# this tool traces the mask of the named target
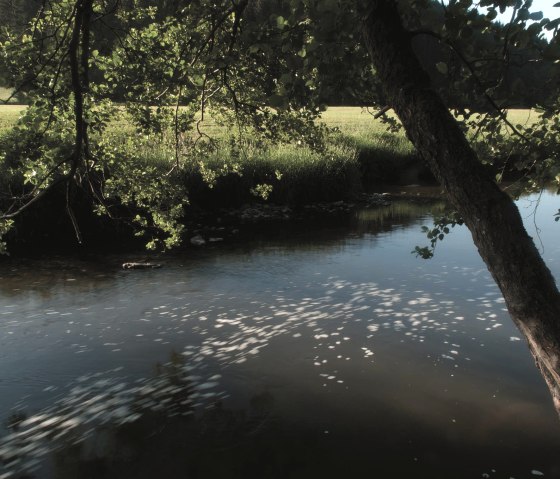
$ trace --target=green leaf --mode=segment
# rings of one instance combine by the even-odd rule
[[[275,94],[276,95],[272,95],[268,98],[268,102],[270,106],[276,108],[280,108],[285,106],[286,100],[284,96]]]
[[[497,11],[494,9],[490,9],[486,15],[486,17],[490,20],[494,20],[497,16]]]
[[[466,39],[470,38],[473,34],[473,29],[467,26],[460,30],[460,37]]]
[[[537,21],[542,19],[544,17],[543,12],[539,11],[538,12],[534,12],[529,15],[529,19]]]
[[[436,65],[437,70],[442,74],[445,75],[449,74],[448,73],[448,67],[446,63],[444,62],[438,62]]]
[[[523,8],[519,10],[517,14],[517,19],[523,21],[529,19],[530,16],[527,8]]]
[[[190,81],[196,86],[201,87],[204,83],[204,77],[205,76],[196,74],[192,76],[191,75]]]
[[[287,73],[285,73],[280,76],[279,81],[284,84],[287,84],[292,83],[293,79],[293,74]]]

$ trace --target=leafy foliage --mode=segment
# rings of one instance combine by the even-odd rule
[[[413,254],[424,259],[429,259],[433,257],[436,246],[438,242],[443,241],[446,236],[452,232],[450,228],[454,228],[457,225],[462,225],[463,221],[457,212],[450,212],[450,213],[434,218],[433,228],[422,226],[422,230],[430,241],[430,246],[421,247],[416,246],[412,253]]]
[[[153,2],[149,0],[56,0],[36,5],[33,19],[20,2],[13,1],[21,15],[18,24],[0,24],[0,57],[14,95],[30,104],[18,126],[0,141],[1,168],[11,180],[10,190],[0,201],[3,220],[9,220],[59,185],[66,185],[67,210],[79,238],[79,223],[72,214],[72,193],[77,187],[87,193],[95,210],[135,225],[150,247],[178,245],[183,229],[183,208],[189,200],[182,173],[195,167],[211,186],[219,176],[239,172],[237,158],[253,149],[276,143],[304,145],[323,153],[330,130],[316,121],[325,107],[325,99],[350,98],[362,104],[383,106],[385,101],[356,28],[369,4],[358,0],[273,0],[265,3],[239,0]],[[490,161],[497,153],[508,152],[506,165],[525,174],[519,184],[532,187],[552,181],[560,185],[559,138],[559,23],[531,10],[531,0],[481,0],[477,6],[470,0],[453,0],[445,4],[428,0],[400,1],[403,19],[437,87],[445,91],[456,116],[485,148],[483,161]],[[529,101],[543,112],[534,126],[515,125],[507,120],[506,109]],[[227,145],[232,160],[210,170],[202,159],[214,156]],[[251,186],[256,196],[271,198],[276,179]],[[505,26],[493,21],[506,7],[514,7],[511,21]],[[228,139],[216,138],[212,130],[213,123],[228,129]],[[108,127],[125,119],[122,135],[109,135]],[[400,126],[392,116],[382,116],[392,130]],[[549,79],[529,94],[535,77]],[[146,151],[159,158],[154,162],[146,162]],[[545,31],[554,33],[550,42],[542,38]]]
[[[179,182],[181,169],[197,165],[210,184],[221,174],[236,170],[235,162],[219,170],[208,170],[200,159],[219,149],[218,141],[206,131],[208,110],[212,111],[213,120],[230,127],[232,148],[242,153],[248,141],[296,142],[309,145],[318,151],[323,148],[326,127],[314,123],[320,109],[311,96],[316,75],[315,68],[307,68],[302,49],[306,39],[306,21],[302,20],[291,29],[282,16],[272,16],[256,29],[243,29],[248,2],[178,2],[175,10],[139,2],[119,3],[116,9],[106,1],[59,1],[47,4],[24,32],[6,30],[0,45],[18,95],[24,95],[30,104],[25,116],[1,145],[10,170],[22,175],[16,202],[5,202],[5,216],[10,217],[62,179],[70,179],[90,194],[98,212],[118,217],[133,223],[149,238],[148,246],[173,246],[179,243],[183,227],[180,222],[188,194]],[[107,125],[125,114],[133,128],[126,143],[107,134]],[[143,162],[138,153],[157,143],[168,161],[152,165]],[[270,194],[270,185],[262,184],[256,189],[262,197]],[[70,55],[80,62],[80,69],[65,60]]]
[[[5,254],[7,254],[7,249],[5,241],[2,241],[3,236],[10,230],[13,225],[13,220],[4,220],[0,222],[0,255]]]

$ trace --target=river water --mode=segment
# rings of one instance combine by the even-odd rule
[[[161,270],[123,271],[119,263],[133,258],[109,257],[71,260],[53,257],[37,261],[16,261],[0,264],[0,418],[3,430],[0,439],[0,478],[17,477],[59,478],[320,478],[357,477],[380,478],[560,478],[560,424],[547,390],[521,336],[508,317],[502,297],[477,254],[466,228],[458,227],[437,248],[435,258],[426,262],[409,253],[427,241],[420,226],[430,225],[431,211],[442,207],[396,204],[385,208],[359,211],[320,221],[292,223],[266,229],[249,240],[201,248],[165,258]],[[555,276],[560,276],[560,224],[552,221],[559,201],[551,195],[543,194],[535,217],[536,195],[519,202],[520,210]]]

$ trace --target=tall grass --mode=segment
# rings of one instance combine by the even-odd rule
[[[14,126],[24,110],[26,106],[18,105],[8,105],[2,104],[0,107],[0,134],[10,129]],[[2,93],[2,89],[0,86],[0,98],[4,97]]]
[[[227,149],[219,149],[196,164],[186,168],[185,181],[191,202],[209,208],[237,207],[243,204],[259,200],[267,200],[274,203],[295,206],[314,202],[348,198],[361,191],[363,187],[358,156],[356,150],[343,145],[329,144],[323,152],[317,152],[305,147],[290,145],[274,145],[264,149],[245,149],[233,163]]]
[[[191,203],[213,208],[234,206],[264,198],[275,203],[297,205],[311,202],[344,199],[375,184],[417,182],[426,172],[403,131],[389,132],[386,125],[360,107],[331,107],[326,110],[318,121],[333,129],[324,151],[318,152],[304,146],[280,144],[262,145],[258,148],[250,146],[237,151],[233,151],[227,140],[227,132],[209,118],[203,125],[204,131],[215,137],[218,146],[197,157],[189,157],[183,169],[182,180],[186,186]],[[105,134],[112,137],[121,146],[125,157],[133,158],[139,166],[146,164],[157,165],[164,174],[171,168],[175,155],[171,141],[130,141],[135,132],[125,118],[121,117],[111,125]],[[0,134],[9,130],[23,111],[24,106],[0,105]],[[508,118],[515,124],[533,121],[537,115],[529,110],[511,110]],[[403,177],[405,170],[414,173]]]

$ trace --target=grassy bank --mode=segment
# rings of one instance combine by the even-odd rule
[[[324,151],[318,152],[304,146],[280,144],[262,145],[258,148],[245,147],[242,151],[233,151],[227,143],[224,132],[210,120],[204,123],[203,130],[218,140],[220,146],[213,152],[197,159],[194,164],[186,163],[184,179],[191,203],[205,207],[221,207],[253,201],[261,196],[274,203],[298,205],[316,201],[332,201],[346,198],[375,184],[386,183],[415,183],[419,181],[418,174],[422,169],[411,145],[403,133],[389,133],[384,124],[362,109],[355,107],[336,107],[327,109],[320,121],[335,131],[329,137]],[[169,146],[151,141],[126,153],[145,164],[158,165],[163,172],[169,170],[174,153]],[[0,133],[6,133],[16,122],[25,107],[12,105],[0,107]],[[108,128],[107,134],[123,144],[127,142],[127,136],[136,134],[120,120]]]
[[[415,153],[414,149],[402,130],[398,132],[388,132],[387,125],[360,107],[331,107],[324,112],[319,121],[334,131],[329,135],[324,152],[317,152],[305,146],[279,144],[260,144],[258,148],[246,147],[241,150],[234,150],[228,144],[226,130],[219,127],[210,119],[203,123],[202,130],[217,140],[218,147],[210,153],[199,155],[194,162],[187,161],[185,168],[185,181],[194,195],[192,199],[196,202],[198,193],[202,194],[200,204],[210,204],[235,200],[246,201],[250,198],[249,193],[265,184],[273,187],[267,197],[274,202],[295,204],[313,201],[337,200],[357,191],[381,184],[412,184],[430,180],[431,176]],[[160,142],[152,139],[142,144],[137,141],[123,154],[144,164],[155,165],[167,172],[175,156],[171,142]],[[112,137],[117,145],[130,143],[130,138],[138,136],[124,119],[120,118],[109,126],[105,136]],[[8,133],[26,107],[17,105],[0,105],[0,135]],[[510,110],[507,117],[514,124],[530,124],[538,115],[530,110]],[[481,142],[480,147],[483,156],[488,153]]]
[[[227,142],[227,133],[211,121],[205,122],[204,128],[217,140],[218,147],[187,161],[170,177],[166,176],[174,160],[173,142],[156,141],[152,138],[143,139],[122,118],[109,126],[104,138],[117,152],[111,175],[137,187],[131,195],[142,195],[144,178],[172,178],[173,198],[167,186],[161,192],[163,210],[188,198],[189,204],[184,222],[188,224],[201,210],[211,212],[224,208],[237,208],[251,202],[265,202],[298,208],[310,203],[327,202],[350,199],[365,191],[379,189],[379,185],[405,185],[433,181],[430,173],[420,160],[403,132],[392,133],[387,130],[386,125],[361,108],[351,107],[334,107],[324,112],[320,121],[333,130],[329,135],[324,150],[317,151],[302,145],[260,143],[257,147],[250,141],[242,149]],[[15,242],[22,243],[48,229],[54,238],[63,235],[70,238],[75,234],[67,217],[59,213],[65,209],[64,195],[60,191],[29,210],[17,224]],[[98,235],[101,241],[110,237],[106,230],[112,230],[111,222],[100,222],[91,211],[91,205],[85,198],[79,213],[82,230],[91,229],[91,235]],[[7,136],[25,107],[13,105],[0,106],[0,139]],[[532,113],[525,110],[509,112],[511,121],[518,124],[531,120]],[[127,217],[135,216],[135,206],[128,204],[118,214]],[[10,191],[12,184],[5,188],[7,177],[1,177],[0,188]],[[154,181],[145,185],[147,189],[154,188]],[[124,235],[129,236],[132,230],[126,229]],[[126,184],[121,193],[129,188]]]
[[[185,163],[183,181],[186,186],[191,203],[204,208],[235,206],[256,200],[259,195],[272,203],[298,205],[316,201],[333,201],[347,198],[356,193],[384,184],[405,185],[432,181],[431,175],[419,159],[403,131],[389,132],[384,123],[360,107],[331,107],[326,110],[319,121],[335,131],[328,138],[325,150],[318,152],[304,146],[280,144],[261,145],[257,148],[248,146],[240,150],[232,149],[225,137],[227,132],[208,119],[202,126],[204,132],[217,139],[219,147],[210,152]],[[151,140],[144,143],[133,142],[133,146],[124,146],[123,155],[136,161],[137,165],[153,165],[165,172],[169,171],[174,155],[171,144]],[[108,127],[105,135],[113,138],[116,144],[126,145],[131,137],[139,136],[120,118]],[[2,105],[0,109],[0,134],[8,132],[26,107],[14,105]],[[525,124],[536,119],[536,113],[526,110],[510,110],[509,120],[515,124]]]

